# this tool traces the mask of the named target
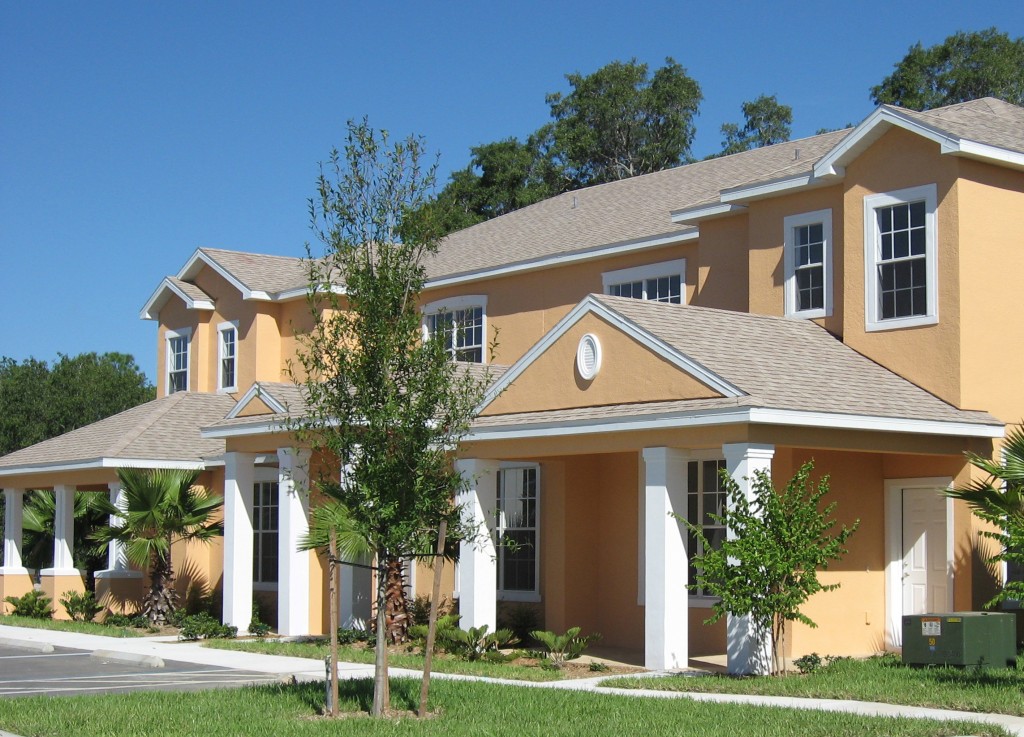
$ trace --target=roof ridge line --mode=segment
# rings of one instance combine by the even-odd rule
[[[156,412],[147,415],[130,430],[122,435],[121,440],[109,449],[108,455],[115,456],[127,447],[143,433],[169,412],[172,407],[176,406],[188,392],[177,392],[163,399],[169,400]],[[175,398],[175,394],[180,395]]]

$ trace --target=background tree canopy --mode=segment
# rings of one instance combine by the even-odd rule
[[[895,65],[893,73],[871,90],[871,98],[875,104],[890,104],[921,111],[989,96],[1017,105],[1024,105],[1024,38],[1013,39],[993,28],[978,32],[956,32],[941,43],[926,49],[919,43],[911,47],[905,57]]]
[[[727,123],[721,126],[723,137],[723,150],[719,155],[726,155],[784,142],[790,140],[792,119],[792,107],[778,103],[776,96],[761,95],[757,99],[743,103],[741,108],[746,122],[742,127],[734,123]]]
[[[0,358],[0,456],[92,423],[155,398],[155,389],[130,355],[118,353],[84,353],[74,357],[60,354],[58,360],[50,367],[46,362],[30,358],[20,362],[8,357]]]

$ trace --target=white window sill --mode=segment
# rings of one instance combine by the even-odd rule
[[[883,320],[872,321],[868,321],[865,326],[866,332],[877,332],[923,326],[938,324],[938,319],[937,315],[925,315],[905,318],[895,318]]]
[[[537,592],[513,591],[499,591],[496,598],[500,601],[509,601],[518,602],[537,603],[541,602],[541,595]]]

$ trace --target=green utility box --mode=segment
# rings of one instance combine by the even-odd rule
[[[945,665],[1016,668],[1016,625],[1014,613],[977,612],[955,612],[942,614],[909,615],[903,617],[903,663],[909,665]]]

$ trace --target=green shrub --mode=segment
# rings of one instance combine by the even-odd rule
[[[589,670],[592,672],[606,672],[610,670],[609,666],[602,662],[595,662],[597,661],[589,663]]]
[[[474,661],[483,659],[496,661],[506,659],[498,650],[514,644],[519,641],[510,630],[500,629],[488,634],[488,625],[483,626],[466,630],[455,627],[451,627],[443,632],[443,638],[446,650],[469,661]]]
[[[438,617],[436,629],[435,642],[435,651],[445,640],[445,633],[457,627],[460,615],[447,614]],[[425,648],[428,632],[428,625],[425,623],[412,625],[409,629],[409,637],[415,644]]]
[[[524,604],[510,604],[502,607],[498,613],[498,627],[510,629],[521,642],[529,641],[531,631],[538,630],[541,624],[538,610],[532,606]]]
[[[33,590],[20,597],[9,596],[4,599],[13,606],[13,615],[23,616],[40,619],[52,619],[52,600],[38,591]]]
[[[98,613],[105,608],[96,601],[94,592],[88,591],[81,593],[70,591],[65,593],[59,601],[73,621],[81,621],[92,622]]]
[[[267,636],[271,630],[271,626],[263,622],[251,622],[248,628],[249,634],[261,639]]]
[[[376,643],[376,637],[374,633],[367,630],[348,628],[339,628],[337,632],[338,641],[339,645],[350,645],[362,642],[367,644],[368,647],[374,647]]]
[[[149,620],[143,613],[127,614],[108,613],[104,620],[104,624],[116,627],[126,627],[142,629],[149,629]]]
[[[201,639],[222,638],[234,638],[237,634],[237,627],[225,625],[206,613],[201,613],[194,615],[188,615],[180,618],[179,631],[179,640],[193,641]]]
[[[600,634],[596,633],[583,637],[580,636],[581,627],[571,627],[565,634],[559,635],[551,631],[536,630],[530,633],[531,637],[547,649],[546,658],[556,667],[562,667],[568,661],[578,658],[591,643],[600,639]]]
[[[428,596],[422,595],[416,597],[409,605],[408,609],[411,619],[412,625],[427,625],[429,621],[429,616],[431,600]],[[451,612],[452,605],[446,598],[442,598],[438,605],[438,620]]]
[[[793,664],[801,674],[811,674],[825,669],[832,665],[833,663],[849,659],[849,656],[835,656],[831,655],[819,656],[815,651],[794,660]]]

